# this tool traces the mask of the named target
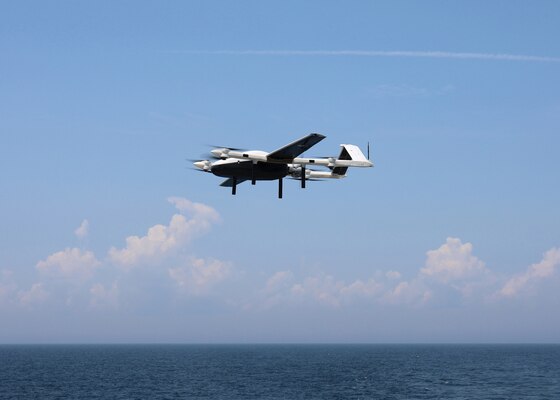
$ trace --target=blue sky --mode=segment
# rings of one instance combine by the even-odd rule
[[[18,2],[0,4],[0,272],[0,342],[559,342],[560,319],[554,317],[560,304],[560,158],[560,77],[560,5],[556,2],[480,1],[451,2],[357,1],[349,3],[321,1]],[[374,169],[353,169],[344,181],[311,183],[302,191],[296,182],[285,183],[284,200],[276,199],[276,183],[239,186],[237,197],[219,186],[219,178],[190,171],[188,160],[207,152],[206,143],[271,151],[313,131],[328,137],[306,154],[313,156],[337,155],[340,143],[371,144]]]

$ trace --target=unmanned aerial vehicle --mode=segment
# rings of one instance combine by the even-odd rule
[[[318,133],[312,133],[302,138],[271,152],[256,150],[248,151],[236,148],[216,147],[211,151],[210,160],[199,160],[194,162],[194,166],[204,172],[227,178],[220,186],[231,187],[232,195],[236,195],[237,185],[245,181],[250,181],[253,185],[262,180],[278,180],[278,197],[282,199],[283,187],[283,178],[287,177],[301,181],[301,187],[305,189],[307,180],[338,179],[345,178],[349,167],[373,167],[373,163],[369,159],[369,143],[367,159],[358,146],[350,144],[341,144],[341,150],[338,157],[331,157],[309,158],[299,156],[326,137]],[[318,170],[311,167],[325,167],[329,170]]]

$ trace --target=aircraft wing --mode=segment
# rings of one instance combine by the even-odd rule
[[[317,133],[312,133],[283,147],[268,154],[268,159],[278,160],[285,161],[290,161],[304,152],[325,138],[325,136]]]
[[[220,184],[220,186],[225,187],[232,187],[233,185],[233,178],[228,178]],[[239,184],[243,182],[249,180],[247,179],[241,178],[237,178],[237,184]]]

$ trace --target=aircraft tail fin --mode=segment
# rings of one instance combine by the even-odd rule
[[[349,160],[364,161],[368,161],[363,153],[358,146],[349,144],[341,144],[342,149],[338,158],[340,160]],[[335,167],[331,169],[333,174],[341,175],[345,175],[349,167]]]

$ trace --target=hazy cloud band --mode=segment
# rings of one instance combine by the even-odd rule
[[[191,51],[172,51],[172,53],[193,54],[232,55],[278,56],[351,56],[374,57],[397,57],[420,58],[464,59],[507,61],[534,62],[547,62],[560,63],[560,57],[555,57],[513,54],[497,53],[450,52],[438,51],[381,51],[359,50],[215,50],[211,51],[207,50],[195,50]]]

